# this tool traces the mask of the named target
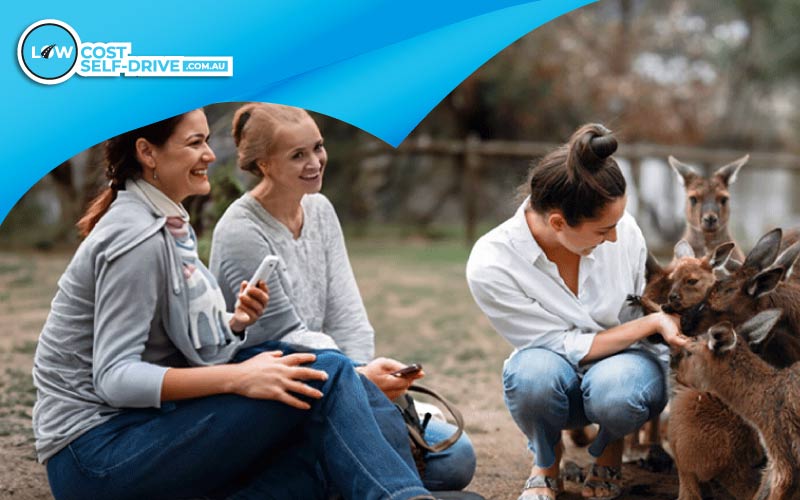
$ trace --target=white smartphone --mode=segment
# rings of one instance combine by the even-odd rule
[[[248,286],[257,286],[258,281],[262,281],[267,282],[273,271],[277,268],[280,261],[280,257],[273,255],[266,255],[248,283]]]
[[[266,255],[249,281],[247,286],[257,287],[258,281],[260,280],[265,282],[266,284],[273,271],[277,268],[280,262],[280,257],[273,255]],[[238,308],[240,304],[240,300],[237,298],[234,308]]]

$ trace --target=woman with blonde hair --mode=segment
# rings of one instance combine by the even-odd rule
[[[381,357],[374,359],[374,330],[368,319],[348,257],[340,223],[332,204],[320,192],[327,163],[327,154],[321,133],[312,117],[301,108],[250,102],[239,109],[233,119],[233,134],[238,150],[238,166],[258,177],[259,182],[229,207],[214,229],[210,267],[220,282],[229,304],[235,302],[235,284],[253,273],[265,255],[279,255],[284,265],[270,278],[271,302],[264,314],[251,329],[254,343],[265,339],[278,339],[311,348],[339,350],[359,365],[357,369],[364,377],[364,387],[370,393],[374,412],[387,439],[395,443],[397,451],[413,464],[403,419],[388,401],[403,394],[421,373],[408,378],[391,375],[406,365],[395,360]],[[463,436],[446,451],[425,455],[423,481],[430,490],[461,490],[471,481],[475,466],[474,450],[467,436]],[[438,442],[454,433],[454,427],[443,422],[431,421],[424,432],[428,442]]]

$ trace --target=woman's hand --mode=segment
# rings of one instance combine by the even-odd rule
[[[238,295],[233,317],[230,322],[230,326],[233,332],[241,333],[247,327],[253,324],[263,313],[269,301],[268,287],[264,281],[258,281],[257,286],[248,286],[248,281],[243,281],[240,286],[240,290]]]
[[[405,393],[412,384],[414,380],[424,377],[423,370],[411,376],[403,377],[393,375],[391,374],[407,366],[406,365],[394,359],[384,358],[380,357],[375,359],[366,365],[356,368],[358,372],[364,375],[372,382],[392,401]]]
[[[680,328],[680,319],[678,316],[661,312],[649,314],[648,318],[653,318],[656,331],[661,334],[665,341],[672,347],[684,347],[689,339],[683,335]]]
[[[281,351],[272,351],[259,354],[241,363],[229,366],[235,367],[235,371],[230,392],[249,398],[275,400],[296,408],[304,410],[310,409],[310,404],[294,396],[300,395],[319,400],[323,395],[320,391],[308,385],[302,381],[314,380],[325,381],[328,377],[326,372],[307,367],[299,366],[315,361],[316,357],[313,353],[297,353],[284,356]]]
[[[626,349],[631,345],[655,333],[659,333],[670,346],[683,347],[689,340],[681,333],[679,317],[662,312],[656,312],[630,321],[598,333],[594,339],[588,353],[579,362],[583,364],[610,356]]]

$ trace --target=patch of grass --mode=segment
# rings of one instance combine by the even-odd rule
[[[474,360],[483,360],[486,358],[486,354],[484,350],[476,347],[477,348],[470,348],[459,351],[455,356],[457,360],[462,362],[466,362]]]
[[[34,282],[34,277],[32,272],[24,272],[26,273],[19,275],[21,276],[16,277],[9,282],[9,285],[14,286],[23,286],[32,285]]]
[[[439,344],[429,342],[425,342],[425,345],[421,345],[417,342],[414,342],[416,349],[410,350],[405,358],[421,364],[426,367],[430,366],[432,368],[438,365],[447,353],[447,349]]]
[[[23,268],[22,264],[18,262],[0,262],[0,275],[9,274],[17,272]]]
[[[470,249],[460,242],[450,241],[441,243],[421,242],[378,242],[367,240],[359,240],[353,243],[348,242],[348,248],[352,256],[380,258],[386,262],[422,265],[432,265],[448,263],[461,264],[462,269],[467,260]]]
[[[7,387],[0,396],[0,406],[9,407],[22,406],[28,408],[33,406],[36,400],[36,390],[34,386],[31,374],[27,371],[16,368],[7,368],[5,373],[7,377],[8,383]]]
[[[12,349],[13,352],[22,354],[26,354],[30,355],[34,354],[38,344],[38,342],[33,340],[27,340],[23,343],[19,344],[15,344]]]

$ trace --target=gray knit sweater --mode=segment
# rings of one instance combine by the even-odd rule
[[[282,337],[293,330],[304,327],[330,335],[345,355],[357,362],[368,362],[374,356],[374,331],[368,320],[349,260],[339,220],[331,203],[323,194],[306,195],[301,202],[304,213],[304,223],[300,237],[295,239],[289,229],[277,220],[250,194],[247,193],[230,205],[214,230],[210,263],[210,269],[222,287],[229,309],[233,303],[241,281],[249,279],[266,254],[280,255],[285,266],[269,279],[270,301],[264,315],[257,323],[248,328],[248,345]]]

